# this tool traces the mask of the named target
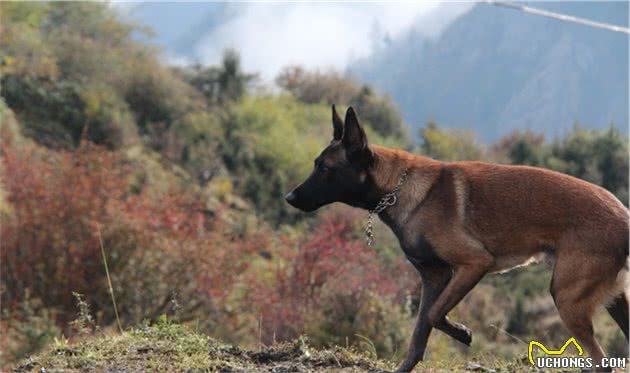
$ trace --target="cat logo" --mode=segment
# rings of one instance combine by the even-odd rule
[[[529,342],[528,355],[529,360],[532,365],[536,366],[533,355],[533,350],[534,346],[538,346],[545,354],[550,355],[560,355],[564,353],[566,349],[571,343],[577,348],[579,357],[583,355],[583,349],[579,344],[574,337],[569,338],[559,350],[551,350],[549,349],[541,343],[537,341],[533,341],[533,340]]]

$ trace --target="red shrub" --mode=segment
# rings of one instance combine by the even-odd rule
[[[351,300],[358,308],[371,297],[377,296],[400,299],[400,294],[405,294],[413,288],[409,268],[401,262],[392,266],[385,265],[375,250],[365,246],[363,241],[353,237],[352,225],[349,219],[337,212],[325,215],[304,240],[294,242],[284,238],[282,248],[278,249],[273,271],[274,278],[262,283],[260,278],[251,279],[251,300],[256,307],[262,322],[262,342],[269,343],[273,339],[282,340],[294,338],[303,333],[308,323],[313,321],[313,316],[325,307],[331,307],[331,293]]]
[[[46,304],[52,306],[70,305],[74,303],[72,291],[89,293],[98,282],[98,274],[103,273],[95,224],[107,225],[110,211],[124,208],[124,199],[126,184],[123,172],[114,170],[115,157],[110,153],[95,148],[85,147],[73,154],[69,153],[58,154],[46,153],[46,160],[32,148],[15,149],[7,143],[2,143],[2,177],[12,215],[2,225],[3,248],[1,253],[3,290],[2,299],[6,305],[21,301],[29,288],[33,297],[39,298]]]
[[[195,193],[173,192],[160,195],[144,192],[132,195],[127,180],[129,171],[115,154],[97,146],[85,143],[75,152],[55,152],[30,148],[17,149],[7,140],[2,145],[2,178],[11,212],[1,226],[2,303],[10,307],[22,301],[27,291],[46,306],[58,309],[59,321],[64,324],[76,314],[72,291],[83,294],[104,323],[112,322],[113,313],[106,284],[97,227],[101,229],[123,322],[134,323],[170,310],[173,294],[177,295],[183,306],[184,317],[192,317],[190,313],[202,307],[208,308],[230,292],[248,263],[247,257],[257,237],[235,237],[220,217],[222,211],[215,211],[212,219],[204,211]]]
[[[99,324],[106,325],[114,320],[100,249],[98,227],[102,234],[121,318],[126,326],[173,311],[172,297],[176,294],[179,317],[184,320],[196,318],[216,336],[240,343],[244,333],[261,336],[264,342],[293,338],[313,328],[321,330],[319,340],[328,341],[360,332],[374,336],[379,325],[389,328],[405,321],[402,299],[412,290],[416,275],[402,259],[392,264],[357,236],[352,223],[356,216],[334,210],[315,222],[310,231],[300,233],[301,239],[278,235],[266,228],[256,228],[255,233],[243,233],[223,218],[223,209],[207,212],[195,189],[182,190],[174,188],[168,193],[132,192],[128,180],[130,170],[115,154],[95,145],[83,144],[76,152],[61,152],[25,147],[18,149],[6,140],[1,144],[2,160],[1,174],[9,208],[0,209],[6,217],[1,228],[2,301],[6,308],[14,308],[25,299],[27,293],[47,308],[52,308],[63,326],[77,314],[72,292],[81,293],[92,307]],[[394,351],[402,334],[390,333],[375,344]],[[343,333],[336,333],[340,319],[345,326]],[[357,317],[357,323],[345,321]]]

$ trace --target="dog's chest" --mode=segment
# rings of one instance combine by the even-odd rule
[[[408,224],[402,225],[396,224],[396,222],[390,221],[386,218],[382,219],[391,229],[398,239],[401,247],[407,258],[415,265],[428,264],[441,262],[430,242],[426,238],[421,227],[417,227],[411,228]]]
[[[426,239],[424,235],[417,235],[413,238],[408,238],[401,242],[401,247],[408,259],[415,265],[431,265],[441,263],[443,262],[436,254],[434,249],[430,242]]]
[[[379,218],[394,232],[407,259],[416,266],[422,265],[440,264],[444,262],[435,254],[435,250],[431,244],[426,238],[424,234],[426,227],[421,223],[423,219],[410,219],[401,224],[388,214],[381,214]],[[415,224],[408,224],[413,220]]]

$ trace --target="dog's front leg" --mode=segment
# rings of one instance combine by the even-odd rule
[[[434,327],[444,332],[461,341],[466,341],[465,344],[470,344],[470,332],[462,325],[450,323],[446,318],[447,313],[453,309],[463,298],[481,279],[487,272],[490,265],[485,263],[476,263],[474,264],[457,266],[454,271],[454,275],[445,288],[435,301],[428,313],[429,323]]]
[[[428,319],[429,310],[448,283],[452,274],[451,268],[447,266],[432,266],[418,265],[413,263],[420,273],[422,280],[422,291],[421,300],[417,320],[407,353],[405,359],[396,372],[410,372],[415,366],[423,358],[427,342],[432,329]]]

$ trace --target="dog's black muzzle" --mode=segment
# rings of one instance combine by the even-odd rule
[[[320,206],[312,203],[308,203],[302,196],[300,191],[296,188],[285,196],[285,200],[292,206],[302,211],[307,212],[311,212],[319,208]]]

